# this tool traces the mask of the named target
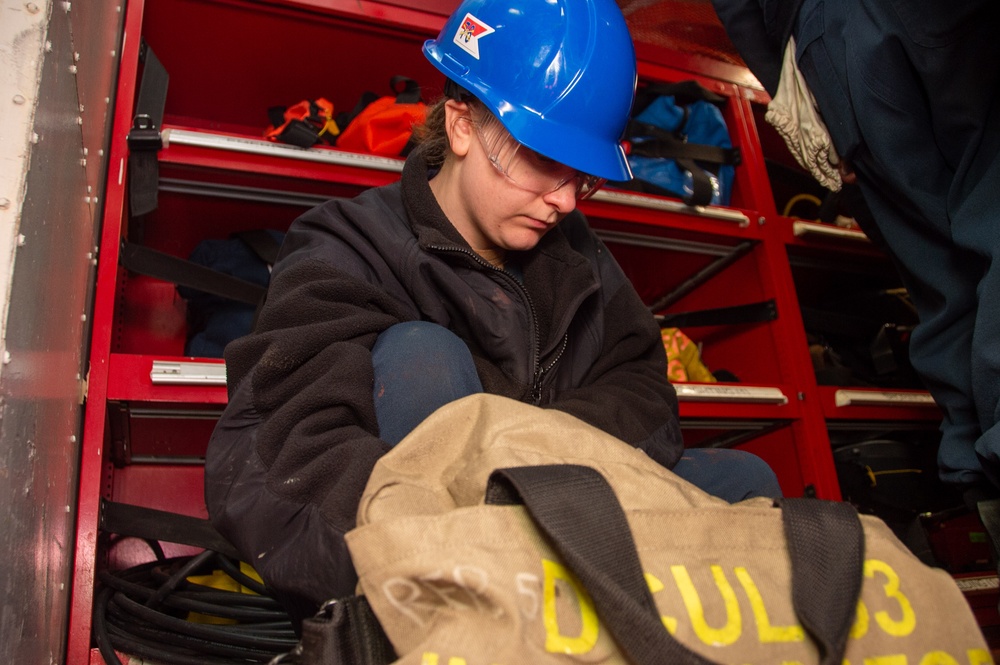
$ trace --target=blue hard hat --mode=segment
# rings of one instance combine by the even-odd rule
[[[636,80],[636,62],[633,44],[624,19],[614,0],[465,0],[450,17],[437,38],[424,43],[423,53],[443,74],[484,102],[517,141],[546,157],[586,173],[616,181],[630,180],[631,172],[621,144],[633,102]]]

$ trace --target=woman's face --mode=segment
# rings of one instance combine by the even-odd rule
[[[522,251],[532,249],[544,235],[576,207],[579,180],[575,171],[538,155],[514,142],[496,121],[481,123],[466,103],[448,102],[446,121],[453,158],[447,161],[440,174],[431,181],[431,185],[445,213],[474,250],[500,256],[507,251]]]

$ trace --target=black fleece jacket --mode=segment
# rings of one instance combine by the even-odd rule
[[[273,271],[267,298],[253,333],[230,344],[225,353],[230,401],[211,438],[206,461],[206,498],[211,519],[298,618],[309,616],[322,601],[353,593],[356,579],[343,536],[354,524],[359,500],[374,464],[390,447],[379,439],[373,400],[372,348],[379,334],[397,322],[427,320],[448,327],[470,346],[484,390],[572,414],[636,446],[667,467],[673,467],[682,452],[675,391],[666,379],[666,358],[656,323],[617,264],[577,211],[568,216],[532,250],[509,257],[522,267],[524,282],[480,259],[446,219],[429,188],[427,165],[417,149],[407,161],[400,183],[369,190],[353,199],[334,199],[313,209],[293,223]]]

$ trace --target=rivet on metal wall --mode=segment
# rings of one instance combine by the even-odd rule
[[[81,57],[80,53],[78,52],[74,52],[73,57],[74,62],[79,62]]]
[[[20,94],[15,94],[12,99],[13,103],[17,105],[22,105],[26,102],[26,98]]]
[[[52,52],[53,48],[52,42],[50,41],[46,41],[44,47],[45,51],[48,52]]]
[[[69,72],[73,74],[75,74],[79,71],[76,65],[71,65],[69,68]]]
[[[36,144],[39,142],[40,138],[38,134],[33,132],[31,136],[30,140],[32,144]]]
[[[24,5],[30,14],[34,14],[39,13],[40,9],[36,3],[29,2]]]
[[[70,12],[71,10],[72,3],[70,2],[64,2],[63,1],[62,6],[65,12]]]
[[[12,361],[11,355],[9,351],[4,351],[3,356],[3,362],[4,364],[8,364]]]
[[[80,319],[82,322],[86,322],[87,320],[87,314],[81,314],[80,317]]]
[[[0,197],[0,210],[4,210],[9,208],[11,204],[11,202],[9,199]]]
[[[20,246],[24,246],[26,241],[26,237],[22,234],[18,234],[17,239],[17,244],[20,248]]]

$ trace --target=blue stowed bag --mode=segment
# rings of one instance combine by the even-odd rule
[[[719,107],[726,99],[707,90],[693,80],[677,84],[651,85],[637,93],[636,112],[627,130],[629,149],[628,160],[635,179],[627,183],[611,183],[617,187],[656,194],[679,197],[690,205],[729,205],[736,165],[740,160],[739,150],[733,147],[726,124]]]
[[[271,230],[256,230],[234,234],[233,238],[202,240],[188,257],[190,262],[210,269],[216,276],[214,280],[210,276],[197,285],[178,285],[178,292],[187,302],[188,336],[185,348],[185,355],[201,357],[222,357],[224,348],[230,341],[247,334],[251,331],[261,297],[269,282],[271,269],[284,234]],[[236,297],[216,288],[220,279],[233,278],[257,289],[246,288],[246,297]]]

